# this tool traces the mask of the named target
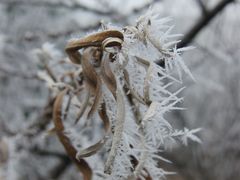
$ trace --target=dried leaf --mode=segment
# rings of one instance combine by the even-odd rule
[[[77,158],[88,157],[94,154],[95,154],[102,148],[106,141],[109,136],[110,128],[110,122],[108,117],[106,111],[105,103],[103,103],[102,102],[101,107],[99,111],[99,115],[101,118],[102,119],[105,131],[105,134],[103,138],[95,144],[77,153]]]
[[[72,62],[76,64],[80,64],[81,62],[81,55],[78,51],[79,49],[89,47],[91,46],[98,47],[102,46],[102,42],[106,39],[111,37],[120,39],[121,41],[124,38],[122,32],[121,32],[117,30],[105,30],[107,31],[100,32],[93,34],[81,39],[73,40],[68,43],[65,48],[65,50],[69,57]]]
[[[101,81],[98,77],[98,81],[95,93],[95,97],[93,103],[93,104],[89,112],[88,113],[87,117],[88,119],[95,113],[98,108],[102,95],[101,82]]]
[[[101,105],[101,107],[98,112],[101,119],[102,119],[104,126],[104,127],[106,134],[108,134],[110,129],[110,121],[107,114],[106,109],[106,105],[104,101]]]
[[[115,77],[112,71],[111,70],[110,64],[109,64],[110,62],[109,53],[108,53],[104,55],[102,59],[101,68],[101,72],[103,80],[107,86],[109,90],[110,90],[116,100],[116,93],[117,85]]]
[[[106,38],[102,43],[102,49],[108,52],[110,51],[106,48],[111,47],[121,47],[121,46],[123,42],[123,40],[119,38],[115,38],[111,37],[112,38]]]
[[[76,51],[70,50],[66,50],[66,52],[68,55],[70,60],[75,64],[81,64],[81,55],[78,51],[77,49]]]
[[[102,148],[106,141],[107,137],[105,136],[104,138],[99,141],[95,144],[91,146],[87,147],[89,148],[84,149],[77,153],[76,158],[77,156],[77,160],[78,159],[85,157],[88,157],[95,154]]]
[[[87,94],[86,94],[84,99],[82,103],[79,111],[77,115],[77,117],[75,123],[77,123],[80,119],[86,110],[87,107],[89,102],[90,96],[89,90],[88,92],[87,90]]]
[[[62,107],[63,99],[68,90],[66,89],[65,89],[58,94],[54,103],[53,114],[53,119],[55,127],[56,132],[58,137],[60,141],[61,142],[70,158],[74,161],[78,168],[82,173],[84,178],[84,180],[91,180],[92,176],[92,171],[88,164],[85,160],[82,159],[78,160],[76,158],[77,151],[76,150],[71,143],[69,138],[64,134],[64,126],[62,120]]]
[[[100,78],[95,70],[93,66],[89,61],[89,59],[93,59],[93,57],[92,55],[94,50],[97,50],[94,48],[87,48],[83,53],[82,60],[83,74],[86,81],[85,81],[87,85],[90,89],[92,94],[96,95],[95,96],[93,104],[89,112],[88,113],[88,119],[97,109],[102,95],[102,91],[101,87],[102,83]]]
[[[118,38],[122,40],[124,39],[122,32],[121,32],[117,30],[108,30],[100,32],[93,34],[92,34],[84,38],[76,40],[73,40],[68,43],[65,49],[67,52],[70,51],[74,51],[78,50],[82,48],[91,47],[89,46],[99,47],[101,46],[103,41],[108,38],[112,37],[114,38]]]

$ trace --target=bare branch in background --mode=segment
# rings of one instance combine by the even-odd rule
[[[223,0],[219,3],[211,10],[205,15],[201,17],[199,21],[188,31],[182,40],[178,45],[179,48],[183,47],[187,45],[192,42],[192,41],[204,27],[206,27],[211,20],[229,4],[230,3],[235,1],[233,0]]]
[[[31,152],[38,155],[43,156],[51,156],[56,157],[62,159],[68,159],[70,160],[66,154],[53,151],[52,151],[41,149],[37,147],[32,147],[34,148],[30,149],[30,153]]]
[[[56,166],[49,170],[49,177],[54,178],[52,179],[57,179],[64,173],[67,168],[68,167],[72,164],[70,158],[65,154],[42,149],[38,148],[39,147],[35,147],[31,149],[30,148],[31,153],[41,156],[46,157],[56,157],[60,159],[61,161]]]
[[[196,1],[201,9],[202,13],[202,15],[206,15],[208,12],[208,10],[206,6],[202,0],[196,0]]]

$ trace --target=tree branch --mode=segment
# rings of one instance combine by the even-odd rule
[[[230,3],[236,1],[234,0],[223,0],[218,4],[210,11],[197,22],[186,34],[182,40],[178,45],[178,48],[184,47],[185,46],[192,42],[192,41],[205,26],[209,24],[210,21]]]
[[[196,1],[201,9],[203,15],[207,15],[208,11],[203,1],[201,0],[196,0]]]

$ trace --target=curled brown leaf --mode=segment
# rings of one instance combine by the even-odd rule
[[[93,104],[89,112],[88,113],[88,118],[90,118],[97,109],[102,95],[102,84],[101,80],[93,66],[90,62],[89,60],[93,59],[93,57],[92,55],[95,49],[93,48],[86,48],[88,49],[84,50],[82,59],[83,75],[86,81],[85,81],[87,86],[93,95],[95,96]]]
[[[118,38],[122,40],[123,40],[123,33],[117,30],[107,30],[105,31],[96,33],[88,36],[84,38],[73,40],[68,43],[65,48],[65,50],[68,55],[70,59],[73,63],[80,64],[81,62],[81,55],[78,51],[79,49],[84,48],[91,47],[89,46],[96,47],[101,47],[104,40],[111,37]]]
[[[90,95],[89,91],[87,91],[83,101],[81,104],[81,106],[78,113],[77,112],[77,117],[75,121],[75,123],[77,123],[83,115],[87,108],[89,102],[90,96]]]
[[[81,151],[77,153],[77,158],[89,157],[89,156],[93,155],[99,151],[103,146],[108,138],[110,129],[109,130],[110,126],[110,122],[108,117],[106,111],[105,103],[102,103],[98,113],[99,113],[100,118],[102,119],[104,128],[105,130],[105,134],[102,139],[95,144],[88,147],[89,148],[84,149]]]
[[[57,135],[60,141],[64,147],[69,157],[74,161],[78,168],[81,172],[83,174],[84,180],[91,180],[92,176],[92,171],[90,167],[86,161],[82,159],[78,160],[76,158],[77,151],[71,143],[69,138],[65,135],[64,130],[64,126],[62,120],[62,105],[64,96],[67,94],[68,90],[69,89],[65,89],[58,94],[54,103],[53,114],[53,119],[56,132]]]
[[[105,54],[102,59],[101,68],[101,72],[103,80],[114,97],[116,100],[116,93],[117,85],[115,77],[112,71],[111,72],[109,53],[105,53]]]
[[[123,42],[123,40],[119,38],[115,37],[109,37],[111,38],[106,38],[102,43],[102,49],[106,51],[108,51],[107,48],[110,47],[121,47]]]
[[[103,41],[108,38],[112,37],[114,38],[118,38],[122,40],[123,40],[123,33],[117,30],[108,30],[100,32],[93,34],[92,34],[84,38],[70,41],[67,45],[65,49],[67,51],[79,50],[79,49],[88,47],[92,46],[97,47],[101,46]]]

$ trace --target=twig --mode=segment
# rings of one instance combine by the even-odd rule
[[[207,15],[208,11],[203,1],[201,0],[196,0],[196,1],[201,9],[203,15]]]
[[[71,161],[69,157],[66,154],[53,151],[49,151],[37,148],[38,147],[33,147],[35,148],[30,149],[30,153],[31,152],[37,155],[44,156],[49,156],[56,157],[61,159],[61,162],[49,171],[49,176],[47,176],[53,179],[58,179],[64,171],[70,164],[71,166]]]
[[[37,147],[34,147],[30,149],[30,152],[41,156],[52,156],[62,159],[68,159],[70,160],[68,156],[66,154],[53,151],[49,151],[42,149],[41,149]]]
[[[134,100],[131,94],[128,94],[127,97],[130,104],[134,109],[133,110],[136,122],[139,127],[139,131],[141,136],[141,148],[146,149],[145,136],[144,130],[142,122],[142,116],[141,114],[138,106]],[[132,177],[129,177],[129,179],[133,179],[137,178],[141,175],[141,171],[142,171],[144,167],[144,163],[147,157],[147,151],[143,151],[141,154],[140,159],[135,168],[134,173]]]
[[[178,48],[184,47],[185,46],[192,42],[192,41],[207,24],[220,12],[230,3],[236,1],[234,0],[222,0],[220,3],[215,6],[215,8],[214,8],[205,15],[201,17],[201,18],[186,34],[180,43],[178,44]]]
[[[71,166],[71,160],[68,158],[64,158],[59,164],[52,169],[51,169],[49,173],[49,177],[52,179],[58,179],[65,171],[69,166],[70,164]]]

